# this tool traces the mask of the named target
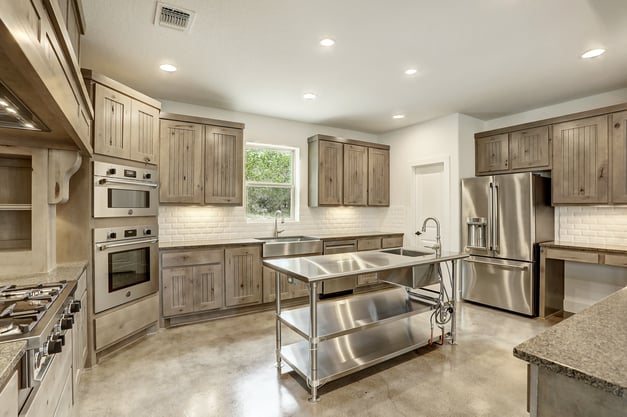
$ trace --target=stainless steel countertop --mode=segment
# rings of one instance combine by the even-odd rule
[[[344,276],[395,269],[424,264],[444,262],[468,257],[468,254],[457,252],[443,251],[439,257],[433,253],[428,255],[413,257],[399,255],[382,252],[377,250],[328,255],[323,255],[304,257],[269,259],[263,261],[264,265],[274,270],[279,271],[306,282],[315,282]]]

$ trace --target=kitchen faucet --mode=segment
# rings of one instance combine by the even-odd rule
[[[279,236],[279,232],[280,234],[286,230],[284,229],[279,230],[277,220],[278,220],[278,216],[281,216],[281,222],[283,225],[285,221],[283,216],[281,210],[276,210],[274,214],[274,236],[275,238]]]
[[[426,232],[426,226],[429,220],[435,221],[436,227],[436,242],[434,245],[430,246],[425,245],[425,247],[430,248],[434,250],[437,256],[441,256],[441,247],[440,228],[440,224],[436,217],[429,217],[424,220],[421,231],[418,231],[414,234],[419,235]]]

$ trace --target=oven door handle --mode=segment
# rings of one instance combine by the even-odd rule
[[[154,244],[158,242],[157,237],[152,239],[134,240],[134,241],[115,243],[97,243],[95,246],[101,251],[108,250],[106,249],[126,246],[142,244]]]
[[[114,184],[118,184],[131,185],[141,187],[155,188],[159,187],[157,183],[145,183],[137,181],[126,180],[106,178],[103,178],[99,180],[99,185],[104,185],[108,183]]]

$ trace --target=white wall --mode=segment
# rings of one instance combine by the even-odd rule
[[[371,134],[256,115],[163,100],[162,111],[245,123],[244,141],[296,147],[300,149],[300,170],[299,179],[301,190],[299,198],[300,208],[300,218],[298,222],[287,222],[284,226],[287,235],[300,234],[347,233],[383,230],[383,222],[386,230],[396,232],[402,230],[402,211],[394,208],[363,208],[349,207],[327,208],[309,208],[307,204],[307,138],[318,133],[374,142],[378,142],[378,138]],[[162,205],[159,212],[160,239],[164,242],[191,240],[224,239],[258,237],[272,235],[273,223],[247,223],[244,207],[170,206]]]

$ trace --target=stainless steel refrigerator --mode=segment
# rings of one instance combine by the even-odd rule
[[[530,172],[463,179],[461,200],[462,242],[465,251],[471,255],[462,262],[462,299],[532,316],[537,315],[538,304],[539,254],[537,243],[554,239],[554,211],[551,205],[550,179]]]

